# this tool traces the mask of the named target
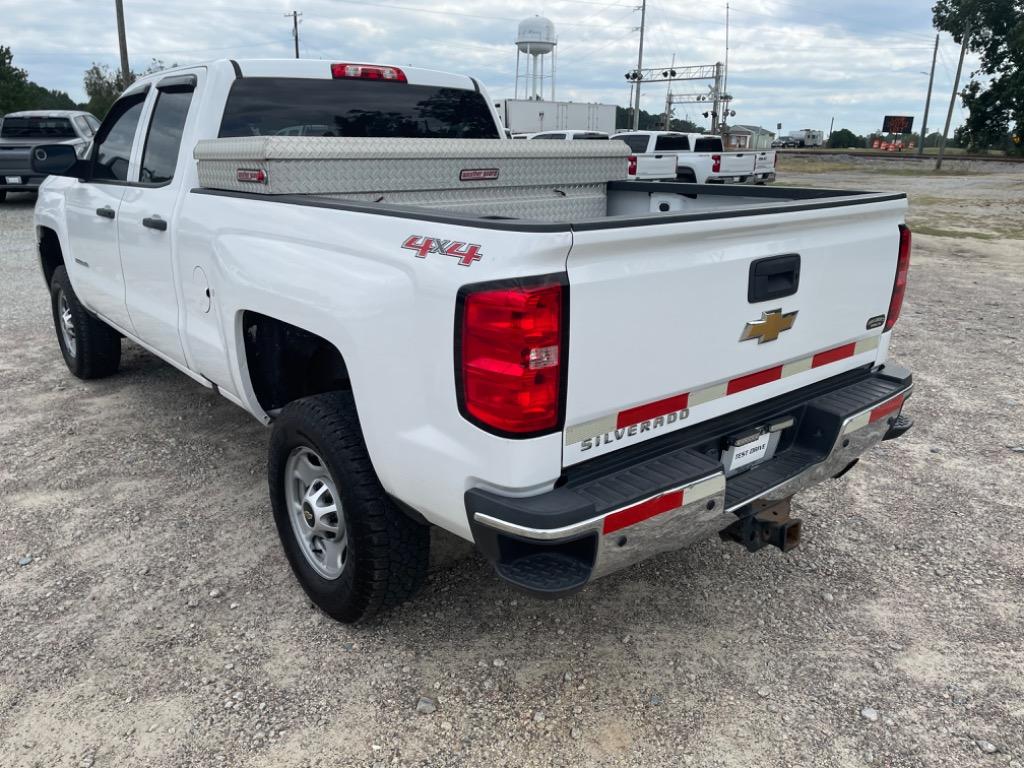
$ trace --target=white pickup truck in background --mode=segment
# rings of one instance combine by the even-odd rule
[[[775,167],[776,153],[771,150],[726,151],[720,136],[668,131],[636,131],[616,134],[611,137],[626,142],[637,157],[658,153],[663,154],[672,153],[677,157],[676,180],[693,183],[750,183],[765,184],[775,179]]]
[[[504,580],[536,596],[561,596],[639,560],[718,534],[753,550],[772,544],[786,551],[798,543],[801,523],[788,515],[792,494],[850,469],[867,449],[910,428],[901,411],[913,385],[909,372],[888,360],[890,336],[903,302],[911,250],[904,194],[625,181],[628,149],[616,141],[508,141],[485,90],[471,77],[410,68],[304,60],[251,60],[183,67],[141,78],[113,105],[84,160],[65,144],[34,148],[33,167],[45,175],[35,212],[40,258],[61,354],[73,375],[89,379],[115,374],[127,338],[272,427],[267,474],[273,513],[285,553],[300,584],[315,603],[337,620],[356,621],[413,595],[426,574],[430,524],[473,542]]]

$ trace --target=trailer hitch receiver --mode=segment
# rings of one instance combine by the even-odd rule
[[[770,544],[785,552],[795,549],[800,544],[802,520],[790,517],[790,506],[791,498],[780,501],[774,502],[755,501],[746,510],[745,515],[720,532],[720,538],[742,544],[748,551],[755,552]]]

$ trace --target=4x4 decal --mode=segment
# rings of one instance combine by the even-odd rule
[[[458,265],[469,267],[475,261],[481,260],[480,245],[414,235],[407,238],[402,245],[402,248],[414,251],[417,258],[426,258],[428,254],[433,253],[450,256],[458,259]]]

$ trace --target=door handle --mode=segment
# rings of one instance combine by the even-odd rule
[[[115,219],[115,212],[110,206],[106,206],[96,209],[96,214],[99,216],[110,219]]]
[[[160,231],[165,231],[167,228],[167,221],[158,216],[155,216],[143,218],[142,223],[143,226],[149,228]]]
[[[751,263],[749,271],[748,290],[748,302],[753,303],[781,298],[795,294],[799,288],[800,266],[800,254],[785,254],[779,256],[769,257],[756,260]]]

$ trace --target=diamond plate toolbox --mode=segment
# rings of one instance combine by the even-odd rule
[[[293,194],[326,195],[335,198],[455,210],[470,215],[494,215],[502,199],[512,206],[504,214],[532,218],[605,216],[605,184],[626,178],[628,147],[619,141],[536,141],[489,139],[425,139],[342,137],[284,137],[269,136],[203,140],[194,149],[201,187],[270,195]]]

